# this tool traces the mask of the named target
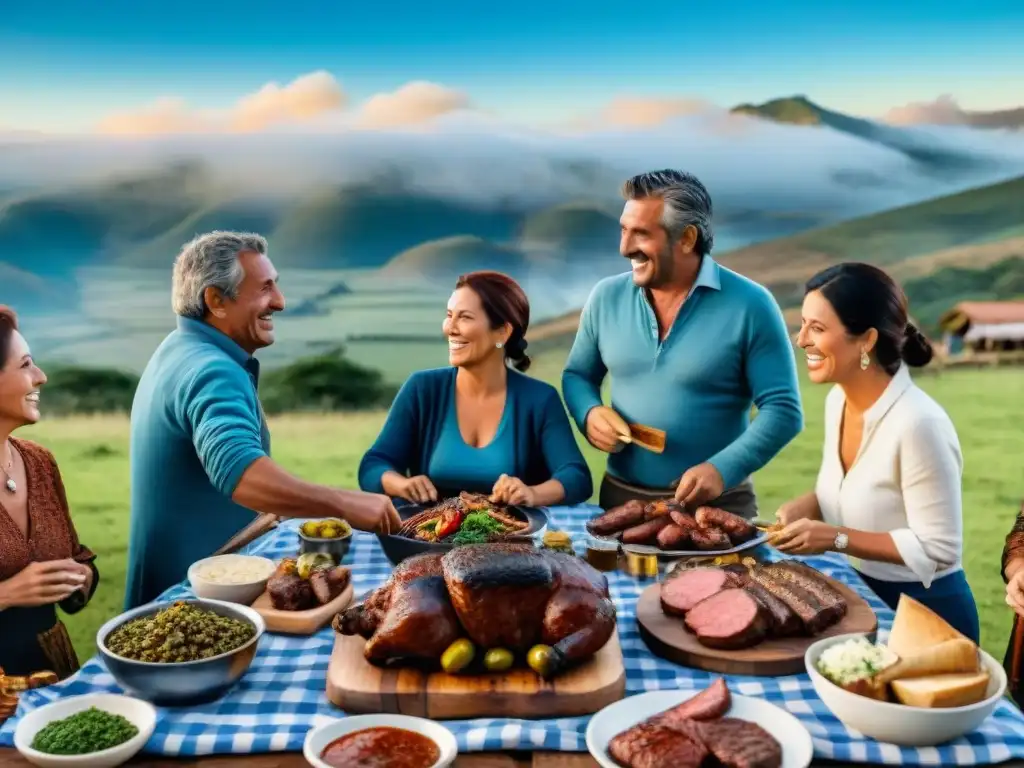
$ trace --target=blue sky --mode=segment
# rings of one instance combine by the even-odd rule
[[[316,69],[332,72],[355,103],[413,80],[429,80],[467,92],[477,106],[526,121],[555,121],[597,109],[616,96],[702,98],[725,106],[800,93],[831,107],[863,115],[881,114],[890,107],[951,93],[967,109],[996,109],[1024,104],[1024,2],[873,0],[772,3],[764,2],[653,0],[638,3],[519,0],[512,2],[397,2],[217,0],[139,3],[122,0],[0,0],[0,125],[21,129],[85,131],[109,113],[135,109],[162,96],[181,97],[196,108],[221,108],[270,81],[285,82]]]

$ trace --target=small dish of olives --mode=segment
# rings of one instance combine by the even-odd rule
[[[319,519],[307,520],[300,525],[298,532],[300,543],[299,554],[320,553],[330,555],[334,558],[336,563],[340,563],[350,548],[352,537],[352,528],[346,521],[336,518],[325,518]]]

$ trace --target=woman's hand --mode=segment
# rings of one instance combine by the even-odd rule
[[[798,520],[820,520],[820,511],[816,495],[812,492],[783,503],[776,512],[776,520],[785,527]]]
[[[398,495],[403,498],[408,499],[419,504],[434,502],[438,501],[438,494],[436,488],[427,476],[423,475],[414,476],[406,479],[401,483],[401,491]]]
[[[1005,601],[1014,611],[1017,614],[1024,618],[1024,568],[1017,570],[1013,577],[1008,581],[1006,591]]]
[[[795,555],[807,555],[820,554],[832,550],[838,532],[837,528],[821,521],[803,518],[786,525],[782,530],[772,535],[768,542],[772,546],[784,553]]]
[[[536,506],[536,496],[533,488],[527,485],[521,479],[502,474],[494,485],[490,499],[493,503],[531,507]]]
[[[92,573],[88,566],[70,559],[53,561],[33,562],[9,579],[0,583],[0,606],[9,607],[32,607],[58,603],[91,583]]]

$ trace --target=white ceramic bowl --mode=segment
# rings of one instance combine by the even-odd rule
[[[197,561],[189,567],[187,575],[193,591],[199,598],[225,601],[250,606],[265,590],[269,579],[276,567],[275,562],[265,557],[236,554],[227,554],[207,558]],[[199,575],[199,570],[208,565],[228,564],[233,562],[249,562],[264,569],[266,574],[260,579],[239,583],[221,583],[208,580]]]
[[[990,655],[981,650],[981,664],[990,676],[987,697],[982,701],[968,706],[945,708],[925,708],[880,701],[850,692],[832,683],[817,670],[816,664],[823,651],[829,647],[856,637],[867,637],[863,634],[855,633],[823,639],[810,646],[805,654],[805,665],[816,693],[833,715],[849,728],[875,740],[905,746],[937,746],[974,731],[992,713],[1006,692],[1007,678],[1002,665]]]
[[[88,694],[79,696],[62,698],[26,713],[18,722],[14,736],[15,747],[31,764],[44,768],[112,768],[128,761],[142,749],[151,737],[156,724],[156,710],[150,703],[134,698],[116,694]],[[37,734],[49,723],[63,719],[94,706],[110,713],[125,717],[139,729],[139,733],[131,739],[115,747],[85,755],[52,755],[33,750],[30,745]]]
[[[332,742],[349,733],[375,727],[390,727],[404,729],[425,735],[436,743],[440,750],[440,759],[430,768],[447,768],[453,764],[458,752],[455,737],[447,728],[431,720],[404,715],[386,714],[370,714],[345,717],[332,721],[310,730],[307,734],[304,744],[303,755],[313,768],[333,768],[319,758],[324,749]]]

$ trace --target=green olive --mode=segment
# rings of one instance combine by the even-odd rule
[[[334,565],[334,559],[329,555],[325,553],[303,553],[297,559],[296,567],[298,576],[303,579],[308,579],[315,570],[316,570]]]
[[[314,521],[308,521],[303,523],[300,530],[305,536],[312,538],[317,538],[318,528],[318,524]]]
[[[468,639],[462,638],[454,642],[446,649],[442,655],[441,660],[442,669],[448,673],[456,673],[466,668],[473,660],[475,653],[475,649],[472,643]]]
[[[512,666],[514,659],[513,655],[509,650],[502,648],[493,648],[486,652],[484,659],[485,668],[491,671],[498,672],[507,670]]]
[[[537,674],[543,678],[549,678],[555,670],[557,659],[555,649],[547,645],[538,644],[532,647],[527,654],[527,663]]]

